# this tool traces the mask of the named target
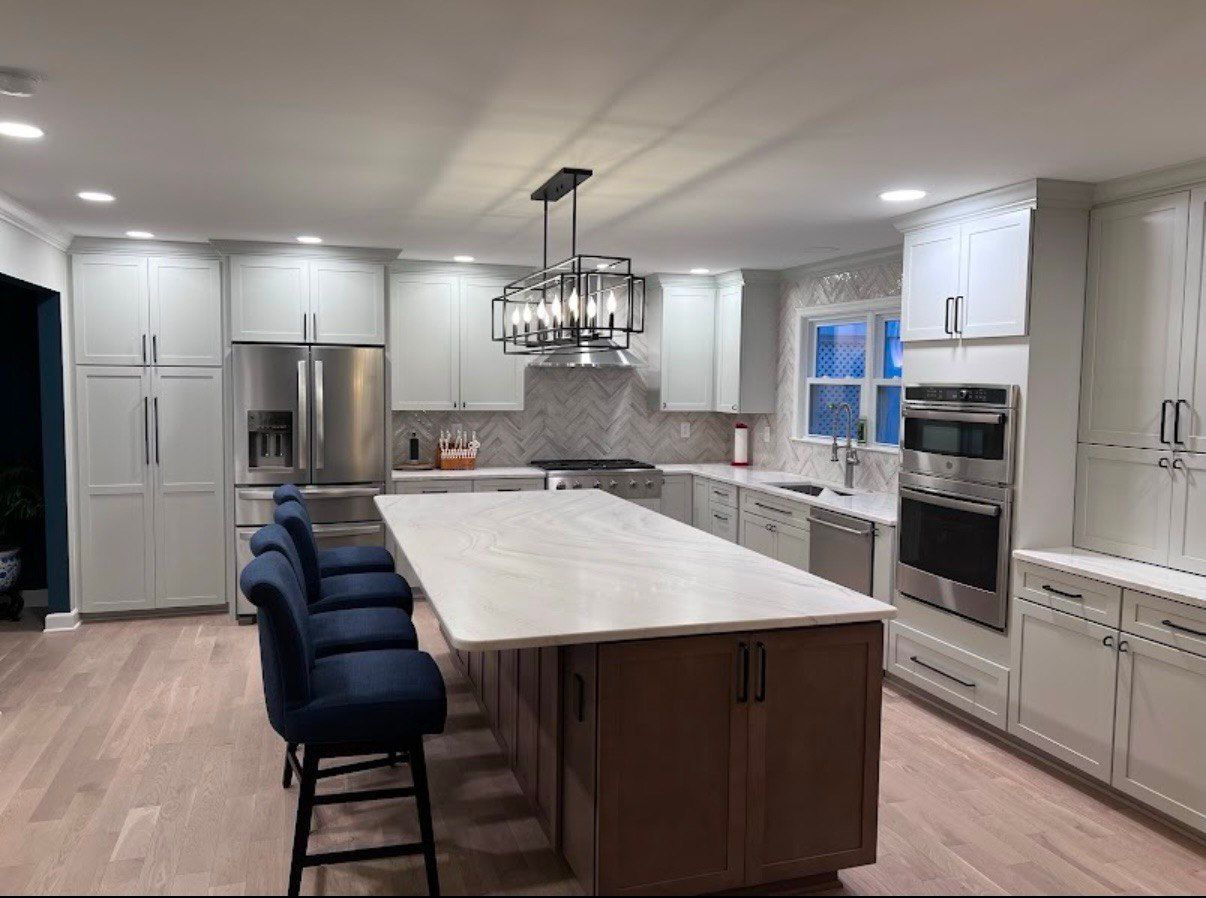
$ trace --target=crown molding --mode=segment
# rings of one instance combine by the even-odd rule
[[[12,225],[62,252],[66,252],[72,238],[70,233],[58,227],[4,193],[0,193],[0,220]]]
[[[395,261],[401,252],[401,248],[358,247],[321,244],[308,244],[212,238],[209,243],[217,253],[223,256],[242,255],[259,255],[292,256],[314,259],[336,259],[348,261],[359,261],[387,265]]]
[[[1206,157],[1171,166],[1164,167],[1105,181],[1095,185],[1094,204],[1102,204],[1164,193],[1206,182]]]
[[[902,257],[902,245],[895,245],[849,255],[831,258],[786,269],[781,274],[783,280],[794,280],[804,277],[811,277],[869,267],[877,264],[899,262]]]
[[[528,266],[487,263],[460,263],[443,260],[430,260],[398,259],[389,264],[388,271],[390,275],[418,274],[449,274],[470,277],[503,277],[513,280],[529,275],[535,271],[534,267]]]
[[[1094,185],[1084,182],[1037,178],[986,191],[910,213],[892,221],[898,231],[905,232],[924,227],[948,223],[976,216],[1028,208],[1089,209],[1094,203]]]
[[[73,254],[101,253],[123,255],[189,257],[194,258],[219,258],[219,253],[208,243],[194,242],[82,236],[77,236],[71,241],[68,251]]]

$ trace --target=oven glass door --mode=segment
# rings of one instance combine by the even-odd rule
[[[906,409],[904,416],[904,431],[902,448],[921,453],[990,461],[1004,461],[1006,452],[1006,425],[1004,415],[996,414],[951,412]]]
[[[902,487],[900,491],[899,562],[937,577],[993,593],[998,589],[998,563],[1004,522],[1000,506],[993,503],[936,495]]]

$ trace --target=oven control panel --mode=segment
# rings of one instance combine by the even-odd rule
[[[1002,406],[1013,405],[1013,388],[1007,385],[941,384],[920,384],[905,386],[905,400],[915,402],[968,404]]]

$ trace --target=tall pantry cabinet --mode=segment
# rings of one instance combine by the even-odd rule
[[[161,246],[162,254],[149,255],[115,246],[110,252],[80,252],[71,257],[74,336],[74,367],[80,520],[80,608],[85,614],[226,605],[226,536],[224,497],[222,296],[219,259],[202,249]]]

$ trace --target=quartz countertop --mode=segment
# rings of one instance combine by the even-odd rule
[[[440,619],[451,645],[462,650],[489,650],[830,625],[891,619],[896,612],[891,606],[597,489],[575,492],[545,491],[374,497],[387,526]]]
[[[666,474],[690,474],[748,489],[754,489],[775,497],[817,506],[885,525],[895,526],[897,519],[897,497],[895,493],[865,491],[856,488],[848,490],[844,486],[797,474],[752,466],[738,467],[725,463],[680,464],[670,463],[656,466]],[[830,493],[814,497],[772,486],[776,483],[812,483],[851,493],[848,497]]]
[[[1206,577],[1133,560],[1066,546],[1047,549],[1018,549],[1013,552],[1013,559],[1041,565],[1096,580],[1166,598],[1174,601],[1206,607]]]
[[[426,470],[393,469],[392,474],[393,481],[412,480],[441,479],[521,478],[544,478],[545,472],[541,469],[529,466],[516,466],[512,467],[484,467],[471,469],[453,470],[430,469]]]

